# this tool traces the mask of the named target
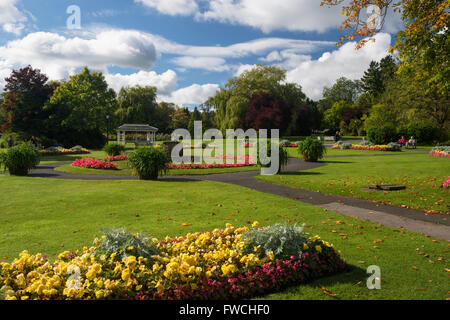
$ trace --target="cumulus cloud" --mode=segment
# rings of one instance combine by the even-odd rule
[[[70,75],[78,68],[88,66],[98,70],[107,70],[108,66],[116,66],[127,68],[148,69],[156,62],[157,58],[156,50],[152,42],[140,32],[123,30],[112,30],[98,33],[93,39],[83,39],[78,37],[70,38],[54,33],[42,32],[32,33],[21,39],[9,42],[6,46],[0,47],[0,59],[5,64],[15,67],[30,64],[34,67],[42,70],[52,78],[57,79],[65,78]]]
[[[174,16],[177,15],[181,15],[183,16],[195,14],[198,10],[198,6],[195,0],[135,0],[136,3],[140,3],[151,8],[155,9],[161,13]]]
[[[206,84],[202,85],[198,84],[193,84],[193,85],[183,88],[177,90],[173,92],[167,96],[158,96],[158,100],[161,101],[171,102],[179,105],[188,104],[200,104],[204,103],[207,99],[215,94],[219,89],[219,84]]]
[[[112,88],[118,93],[122,87],[133,86],[139,85],[142,86],[155,86],[158,90],[158,94],[164,95],[168,95],[176,89],[177,79],[177,74],[173,70],[169,70],[161,74],[157,74],[156,72],[152,71],[142,71],[128,75],[118,74],[120,73],[112,74],[106,74],[105,78],[111,88]]]
[[[20,35],[25,27],[24,22],[28,21],[26,17],[18,8],[17,10],[16,4],[17,0],[2,0],[0,3],[0,25],[5,32],[12,33],[16,35]]]
[[[355,51],[355,43],[351,42],[347,43],[334,51],[323,53],[319,59],[315,60],[309,59],[301,63],[296,67],[287,72],[287,81],[300,84],[307,96],[313,99],[321,99],[323,87],[332,85],[339,77],[345,77],[353,80],[361,78],[372,60],[377,61],[388,55],[388,50],[391,43],[391,37],[389,34],[381,33],[376,36],[375,43],[369,42],[361,49]]]

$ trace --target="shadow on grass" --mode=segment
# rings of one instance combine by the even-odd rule
[[[352,284],[356,287],[358,286],[365,287],[367,279],[369,276],[366,272],[366,270],[354,265],[348,265],[348,270],[340,273],[317,279],[305,284],[305,285],[313,288],[317,288],[321,289],[323,287],[328,288],[332,287],[337,284],[346,284],[344,283]],[[332,298],[338,300],[342,300],[338,295]]]

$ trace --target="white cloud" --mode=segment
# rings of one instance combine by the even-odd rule
[[[355,42],[350,42],[345,44],[335,51],[323,53],[319,59],[315,60],[310,59],[301,63],[296,67],[287,72],[287,81],[300,84],[307,96],[313,99],[317,99],[321,98],[324,86],[331,86],[339,77],[345,77],[353,80],[361,78],[372,60],[377,61],[388,55],[388,51],[391,41],[391,37],[389,34],[381,33],[376,36],[375,43],[369,42],[361,49],[355,51]]]
[[[198,11],[198,7],[197,3],[193,0],[135,0],[135,2],[140,3],[151,8],[155,9],[161,13],[174,16],[177,15],[181,15],[185,16],[194,14]]]
[[[267,33],[276,30],[303,31],[314,31],[323,32],[331,28],[336,28],[342,20],[342,16],[339,15],[340,9],[338,6],[330,8],[320,6],[321,0],[280,0],[276,1],[270,0],[211,0],[209,3],[209,8],[205,11],[196,15],[196,19],[211,20],[215,20],[220,22],[243,25],[257,28]]]
[[[112,88],[118,93],[122,87],[139,85],[142,86],[155,86],[158,90],[158,94],[164,95],[168,95],[176,89],[177,79],[177,74],[173,70],[169,70],[161,74],[157,74],[156,72],[152,71],[146,72],[148,71],[141,71],[129,75],[115,74],[106,74],[105,78],[111,88]]]
[[[172,59],[172,62],[186,69],[202,69],[210,71],[215,71],[220,72],[229,70],[230,68],[226,63],[225,59],[217,57],[201,57],[183,56]]]
[[[0,48],[0,60],[12,67],[17,67],[29,64],[40,69],[54,79],[65,78],[73,73],[78,68],[85,66],[98,70],[107,70],[108,66],[116,66],[127,68],[148,69],[156,62],[157,56],[155,48],[152,42],[140,32],[121,30],[112,30],[98,33],[93,39],[84,39],[77,37],[69,38],[53,33],[40,32],[32,33],[21,39],[12,41]]]
[[[171,102],[179,105],[190,104],[200,104],[204,103],[207,99],[215,94],[219,89],[219,84],[206,84],[202,85],[196,84],[192,85],[175,91],[171,94],[167,96],[158,96],[158,101],[162,101]]]
[[[16,35],[20,35],[22,31],[25,27],[23,23],[27,21],[27,18],[17,9],[16,4],[17,0],[0,0],[0,24],[2,27],[3,31],[10,33],[14,33]]]

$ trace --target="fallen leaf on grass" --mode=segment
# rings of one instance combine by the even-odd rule
[[[334,297],[338,295],[334,293],[332,293],[329,291],[327,289],[324,285],[321,289],[322,289],[323,293],[327,294],[328,295]]]
[[[191,223],[187,223],[183,222],[182,224],[181,222],[181,226],[191,226],[192,224]]]

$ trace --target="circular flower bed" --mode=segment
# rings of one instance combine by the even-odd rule
[[[237,167],[254,166],[256,163],[256,159],[253,157],[247,155],[243,156],[237,156],[226,155],[222,156],[214,156],[210,159],[219,159],[223,160],[232,159],[234,163],[223,163],[201,164],[190,164],[192,163],[186,164],[169,164],[166,166],[170,169],[200,169],[223,168],[230,168]]]
[[[450,147],[446,146],[442,146],[444,147],[437,147],[433,148],[429,154],[431,156],[435,157],[450,158]]]
[[[287,287],[346,270],[347,266],[330,244],[316,236],[309,236],[303,233],[301,228],[280,225],[256,229],[256,222],[251,230],[247,227],[237,228],[227,225],[226,229],[200,233],[196,233],[174,238],[167,237],[162,241],[129,234],[122,232],[107,232],[102,238],[95,241],[95,247],[85,248],[81,251],[61,253],[56,261],[51,263],[41,254],[31,255],[25,250],[12,263],[0,262],[0,299],[16,300],[39,299],[228,299],[250,298],[259,295],[279,291]],[[281,237],[278,233],[282,229],[288,232]]]
[[[94,169],[117,170],[118,168],[117,164],[113,163],[109,161],[101,161],[91,158],[86,158],[84,159],[79,159],[75,160],[72,164],[72,166],[77,167],[87,168]]]

